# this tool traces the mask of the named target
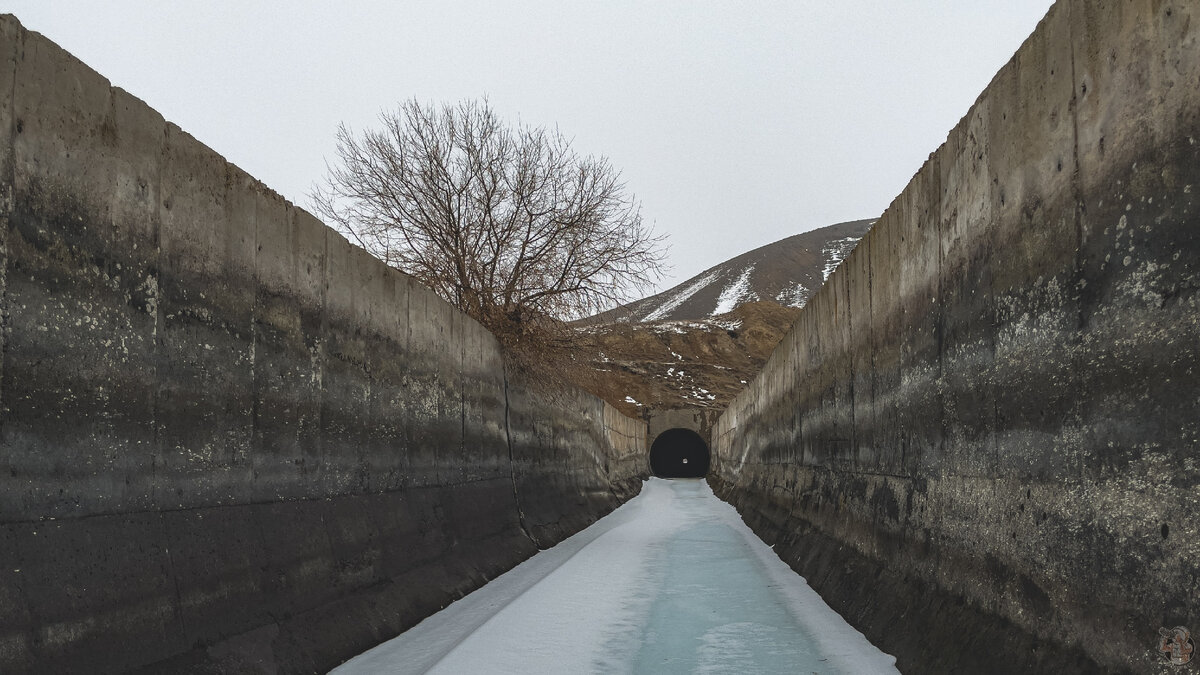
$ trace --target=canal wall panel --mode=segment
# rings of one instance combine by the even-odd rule
[[[600,516],[636,492],[644,475],[644,424],[579,391],[540,395],[529,383],[511,383],[495,337],[410,278],[383,265],[40,35],[6,15],[0,18],[0,317],[0,672],[119,672],[144,668],[182,672],[319,672],[391,636]]]
[[[816,589],[907,672],[1159,672],[1159,627],[1200,626],[1200,468],[1195,459],[1200,430],[1200,202],[1200,5],[1166,0],[1060,0],[801,314],[762,372],[722,415],[714,433],[714,486]]]

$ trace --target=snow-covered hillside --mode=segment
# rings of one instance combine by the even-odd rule
[[[826,281],[850,252],[852,251],[861,237],[850,236],[843,239],[832,240],[822,247],[822,254],[825,264],[822,273],[823,276],[822,281]]]
[[[711,268],[671,289],[594,317],[593,321],[605,322],[618,321],[642,322],[668,320],[699,320],[726,313],[743,303],[762,300],[772,300],[789,307],[802,307],[851,251],[875,220],[863,220],[843,223],[803,233],[750,251]]]

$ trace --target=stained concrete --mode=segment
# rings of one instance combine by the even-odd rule
[[[1200,626],[1200,468],[1195,459],[1200,435],[1200,202],[1200,4],[1181,0],[1060,0],[849,257],[808,304],[761,374],[718,420],[712,484],[831,604],[885,651],[898,656],[901,670],[919,672],[1159,672],[1158,627]]]
[[[647,424],[647,439],[649,444],[662,433],[670,429],[678,428],[687,429],[695,432],[703,439],[706,444],[711,444],[713,429],[721,411],[697,407],[685,407],[680,408],[661,410],[651,410],[645,416]]]
[[[580,392],[544,393],[508,374],[494,336],[405,275],[384,266],[50,42],[8,16],[0,17],[0,314],[4,320],[0,358],[0,672],[316,672],[388,638],[532,554],[594,521],[636,492],[645,473],[645,425]]]

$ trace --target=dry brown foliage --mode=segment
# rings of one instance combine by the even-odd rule
[[[512,354],[540,367],[559,358],[574,334],[561,321],[582,317],[628,299],[658,278],[663,261],[661,241],[641,219],[639,204],[627,193],[618,173],[605,158],[578,157],[558,130],[504,125],[484,100],[437,107],[411,100],[380,116],[381,128],[355,133],[343,124],[337,132],[337,154],[323,185],[314,186],[311,196],[315,211],[355,242],[391,266],[408,273],[493,331]]]

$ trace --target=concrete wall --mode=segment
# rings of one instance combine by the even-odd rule
[[[1157,628],[1183,625],[1200,631],[1200,295],[1200,5],[1191,0],[1060,0],[847,260],[808,305],[760,375],[717,422],[714,485],[848,620],[913,672],[1158,672]]]
[[[647,443],[651,444],[662,432],[675,428],[689,429],[699,434],[707,444],[711,446],[713,428],[719,416],[717,411],[704,408],[676,408],[678,409],[656,410],[647,416]]]
[[[637,491],[645,471],[644,423],[623,417],[598,399],[577,393],[539,394],[508,380],[498,344],[489,333],[406,276],[385,267],[50,42],[0,16],[0,315],[3,321],[0,390],[0,672],[114,672],[142,668],[180,672],[316,672],[385,639],[531,555],[589,523]]]

